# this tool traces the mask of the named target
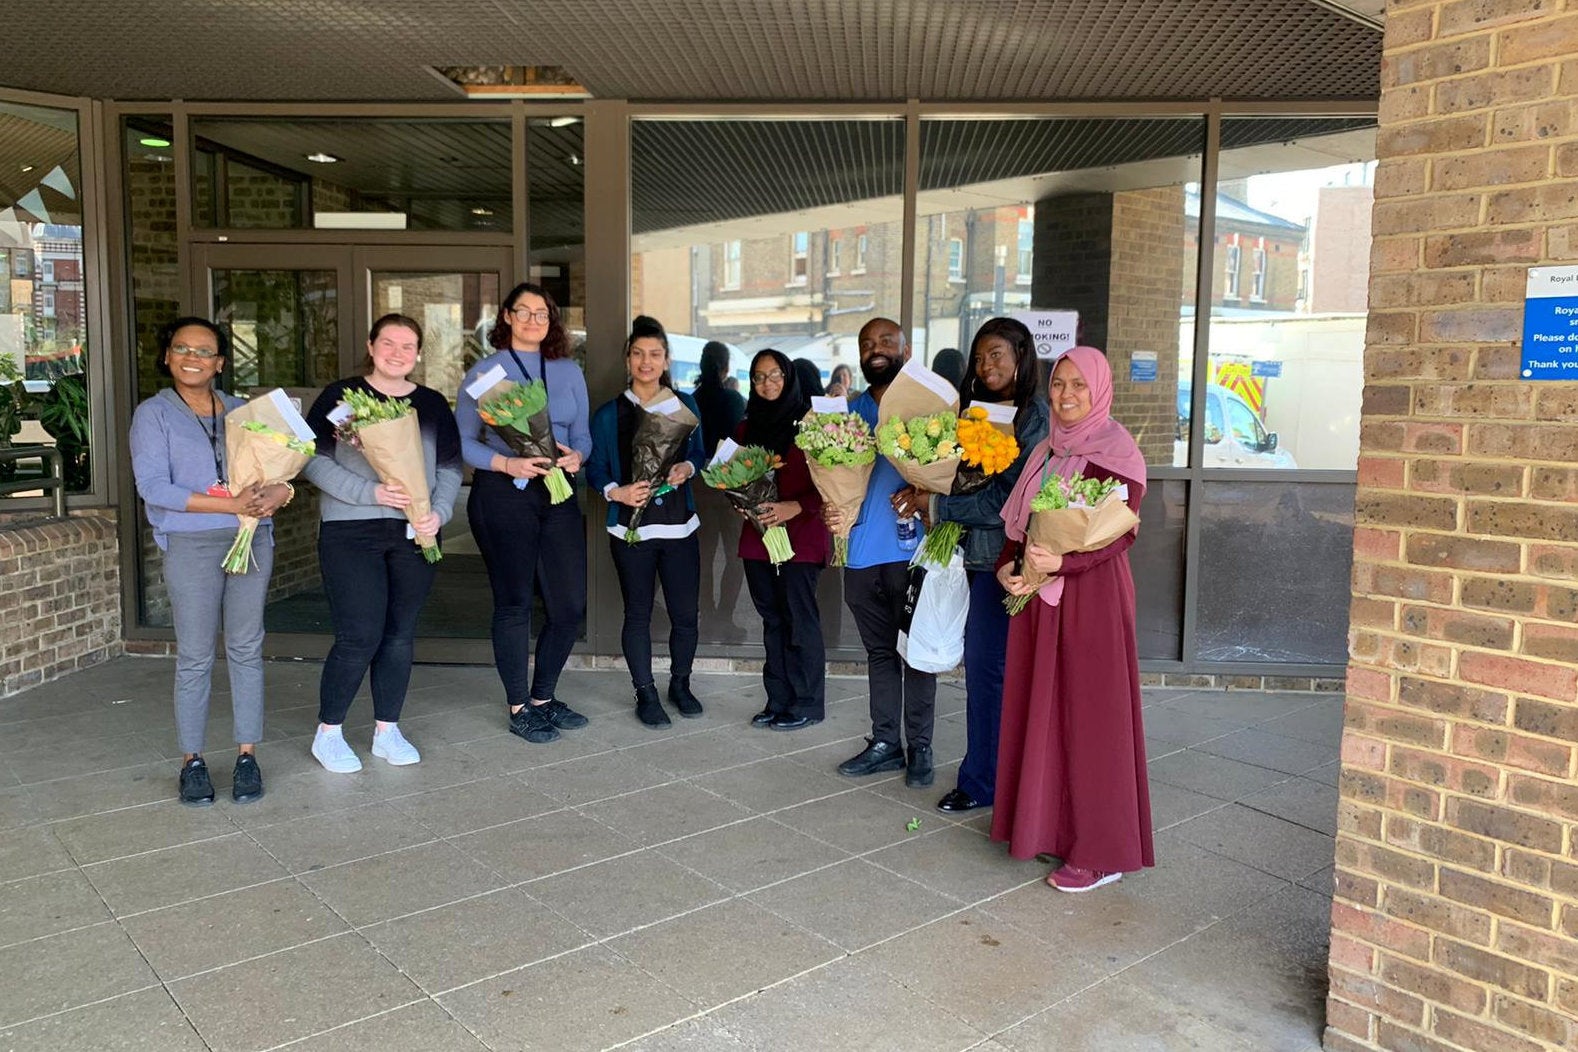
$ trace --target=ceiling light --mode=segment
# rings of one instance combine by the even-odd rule
[[[33,171],[35,166],[30,164],[26,164],[21,166],[20,171],[23,173],[27,173]]]
[[[568,157],[569,163],[574,166],[578,166],[582,164],[582,159],[578,153],[571,152]]]
[[[579,123],[581,118],[577,116],[562,116],[551,119],[549,122],[550,127],[559,128],[570,126]]]
[[[475,207],[470,210],[471,214],[477,216],[490,216],[494,214],[492,210],[481,207]]]
[[[169,148],[172,145],[170,140],[155,136],[148,136],[140,139],[139,144],[145,147],[157,149]]]
[[[330,164],[339,162],[341,159],[334,155],[320,151],[305,155],[307,160],[311,162],[323,164]]]

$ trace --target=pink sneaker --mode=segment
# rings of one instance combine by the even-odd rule
[[[1108,884],[1116,883],[1123,877],[1121,872],[1102,872],[1066,864],[1047,877],[1047,882],[1059,891],[1070,893],[1084,893]]]

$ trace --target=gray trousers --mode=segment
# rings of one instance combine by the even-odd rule
[[[206,736],[217,635],[223,626],[232,702],[234,740],[239,744],[254,744],[262,737],[264,697],[262,658],[265,604],[274,556],[271,533],[261,528],[253,537],[252,552],[256,565],[245,575],[227,575],[220,565],[235,537],[234,530],[219,530],[169,534],[164,562],[164,574],[172,609],[177,645],[174,702],[179,744],[184,753],[202,753]]]

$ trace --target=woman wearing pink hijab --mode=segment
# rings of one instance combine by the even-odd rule
[[[1127,554],[1135,539],[1134,531],[1095,551],[1058,556],[1025,538],[1031,499],[1049,475],[1113,478],[1128,486],[1128,504],[1137,514],[1147,481],[1143,456],[1128,431],[1110,417],[1113,380],[1105,355],[1094,347],[1074,347],[1056,363],[1050,384],[1051,432],[1029,455],[1025,469],[1002,513],[1008,540],[998,562],[997,577],[1009,595],[1039,594],[1011,623],[1007,651],[992,839],[1007,841],[1012,857],[1029,858],[1045,853],[1063,861],[1046,881],[1060,891],[1080,893],[1117,881],[1124,873],[1154,864],[1137,657],[1135,595]],[[1023,564],[1053,577],[1037,590],[1019,574]]]

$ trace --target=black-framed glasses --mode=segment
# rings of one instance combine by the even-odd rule
[[[546,309],[541,309],[534,311],[526,307],[514,307],[505,312],[518,321],[531,321],[541,324],[548,324],[551,319],[551,313]]]
[[[203,359],[212,359],[219,356],[219,352],[216,348],[198,347],[176,344],[169,348],[170,354]]]
[[[780,382],[784,380],[784,373],[780,370],[775,370],[765,373],[751,373],[750,377],[751,383],[759,385],[774,382]]]

